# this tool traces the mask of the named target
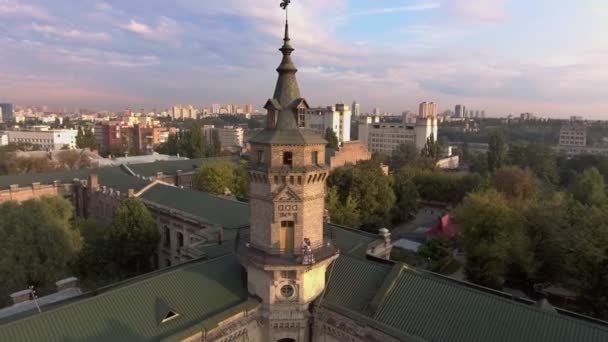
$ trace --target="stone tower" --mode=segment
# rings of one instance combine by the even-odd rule
[[[286,21],[284,43],[280,50],[283,56],[282,61],[277,70],[279,74],[273,98],[269,99],[264,107],[267,111],[266,128],[251,140],[251,159],[249,164],[251,221],[249,236],[241,236],[238,247],[238,255],[247,272],[249,293],[261,298],[264,321],[264,341],[308,341],[310,319],[309,304],[321,294],[325,286],[325,277],[327,266],[338,257],[338,252],[331,241],[323,237],[323,226],[325,182],[329,169],[325,162],[325,152],[326,140],[305,128],[305,112],[309,107],[305,99],[301,97],[296,77],[297,70],[290,56],[294,50],[290,44],[288,24]]]

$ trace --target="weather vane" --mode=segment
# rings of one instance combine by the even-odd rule
[[[281,4],[280,5],[281,8],[286,11],[286,19],[288,15],[288,6],[290,5],[291,1],[292,0],[282,0]]]

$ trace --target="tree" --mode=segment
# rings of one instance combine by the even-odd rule
[[[379,164],[373,161],[365,161],[351,167],[338,169],[333,172],[328,179],[328,187],[336,187],[339,197],[342,203],[346,203],[349,195],[357,202],[361,216],[361,225],[363,229],[376,232],[380,228],[388,226],[390,223],[395,204],[395,195],[392,189],[390,178],[384,175]]]
[[[80,248],[80,236],[76,230],[72,229],[70,222],[73,210],[71,204],[65,199],[58,197],[26,201],[21,204],[10,202],[0,204],[0,304],[4,302],[10,293],[27,288],[30,285],[34,285],[40,293],[55,291],[54,282],[69,275],[69,267],[75,258]]]
[[[339,147],[339,140],[336,134],[332,129],[328,127],[325,132],[325,136],[324,137],[327,142],[328,142],[327,147],[329,148],[338,149]]]
[[[593,167],[586,170],[581,174],[577,176],[573,185],[570,190],[575,199],[586,205],[593,206],[601,206],[606,204],[606,189],[604,179],[597,169]]]
[[[211,157],[215,157],[220,155],[222,150],[221,142],[220,140],[219,131],[217,130],[213,130],[212,135],[212,142],[211,147],[209,150],[210,152],[208,156]]]
[[[118,272],[125,278],[134,276],[151,271],[154,267],[152,260],[156,253],[160,239],[160,235],[154,219],[142,201],[136,198],[130,198],[123,201],[115,211],[112,222],[107,232],[104,249],[106,254],[105,260],[111,260],[110,263],[114,265]]]
[[[60,166],[70,170],[75,170],[91,166],[91,161],[89,157],[85,154],[83,152],[79,152],[74,150],[70,150],[66,151],[62,151],[57,154],[56,159],[57,157],[57,162]]]
[[[347,196],[345,203],[342,203],[339,196],[336,188],[330,188],[327,197],[327,209],[329,213],[331,223],[354,228],[358,228],[360,225],[360,213],[356,199],[351,195]]]
[[[489,144],[489,149],[487,153],[488,169],[492,173],[503,166],[504,164],[506,152],[506,147],[503,136],[500,132],[496,132],[490,137]]]
[[[95,136],[91,127],[87,127],[84,129],[81,127],[79,127],[77,133],[76,140],[76,144],[79,149],[83,149],[88,148],[92,150],[96,149],[96,143]]]
[[[467,259],[465,274],[470,281],[485,286],[498,289],[502,288],[507,273],[514,272],[531,274],[534,270],[533,259],[530,251],[529,242],[525,234],[522,217],[518,212],[509,207],[508,203],[502,194],[493,190],[484,192],[473,193],[466,197],[462,204],[454,212],[455,221],[463,228],[462,243]]]
[[[213,194],[220,195],[232,194],[238,198],[247,198],[248,176],[244,165],[242,164],[237,167],[230,163],[226,162],[220,162],[205,165],[194,175],[193,185],[195,189]]]
[[[502,167],[495,172],[493,179],[493,184],[496,189],[507,197],[507,199],[514,201],[526,201],[532,198],[539,190],[538,185],[534,176],[529,170],[523,170],[518,167]]]
[[[550,146],[537,143],[514,143],[509,146],[508,158],[510,163],[524,169],[529,169],[533,171],[539,179],[549,184],[558,184],[559,180],[559,174],[557,164],[557,156]]]
[[[430,134],[432,135],[427,139],[426,143],[421,152],[421,156],[427,158],[434,160],[436,162],[440,157],[440,147],[439,143],[435,140],[434,134]]]
[[[410,166],[415,165],[420,157],[420,153],[414,143],[408,142],[405,143],[401,144],[392,152],[390,160],[390,165],[394,170],[398,170],[405,166]]]
[[[396,202],[394,220],[399,223],[408,221],[414,216],[418,207],[418,201],[420,197],[416,187],[413,181],[413,171],[405,168],[399,171],[394,177],[393,189],[396,196]]]
[[[39,173],[49,172],[56,169],[56,165],[52,161],[47,158],[43,157],[40,158],[36,157],[11,157],[10,159],[4,162],[4,167],[6,168],[7,174],[16,175],[20,174]]]
[[[195,124],[190,126],[189,130],[185,133],[181,142],[183,150],[188,158],[196,159],[205,157],[208,153],[208,147],[205,136],[203,134],[200,127]]]

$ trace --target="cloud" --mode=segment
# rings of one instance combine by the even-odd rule
[[[145,39],[150,41],[179,43],[179,37],[182,32],[182,29],[176,21],[170,18],[164,16],[159,18],[158,25],[154,27],[138,21],[132,18],[128,24],[119,26],[123,29],[127,31],[138,35]]]
[[[346,17],[360,16],[364,16],[380,14],[396,13],[405,12],[424,11],[437,9],[442,6],[438,3],[430,3],[426,2],[428,3],[423,3],[414,5],[394,7],[382,8],[376,8],[358,12],[353,12],[346,15]]]
[[[485,22],[500,22],[505,20],[509,17],[507,7],[509,0],[446,0],[446,7],[451,15],[462,20],[475,20]]]
[[[13,0],[0,0],[0,17],[25,17],[43,20],[51,20],[52,16],[44,9],[40,7],[26,4]]]
[[[89,42],[108,42],[111,38],[107,33],[103,32],[89,32],[81,31],[74,29],[67,29],[49,25],[44,25],[34,24],[31,26],[31,30],[40,33],[44,34],[48,36],[62,38],[62,39],[78,41]]]

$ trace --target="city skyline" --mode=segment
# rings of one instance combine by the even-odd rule
[[[371,112],[374,106],[395,113],[416,108],[421,101],[438,102],[440,113],[462,103],[474,108],[485,108],[489,116],[525,112],[564,117],[575,114],[597,119],[606,118],[608,102],[603,93],[608,84],[608,42],[599,34],[608,30],[600,15],[608,9],[608,4],[600,0],[570,1],[536,1],[532,4],[519,0],[489,0],[480,5],[471,0],[429,1],[300,0],[291,2],[294,9],[289,22],[294,28],[294,59],[300,68],[299,79],[312,105],[359,101],[362,112]],[[274,81],[275,57],[283,14],[276,10],[279,1],[258,2],[254,5],[243,0],[220,2],[176,1],[170,5],[157,1],[82,1],[77,4],[64,0],[54,1],[52,5],[40,0],[0,0],[0,44],[3,54],[0,58],[0,101],[58,106],[109,109],[168,107],[171,103],[251,103],[258,109]]]

